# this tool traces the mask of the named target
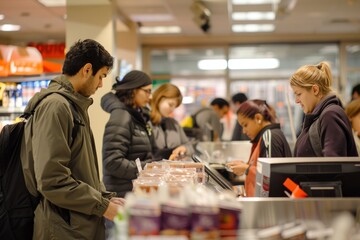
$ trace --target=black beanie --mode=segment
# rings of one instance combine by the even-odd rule
[[[139,87],[146,86],[152,84],[152,81],[150,77],[145,73],[141,71],[137,70],[132,70],[125,75],[121,81],[118,76],[117,78],[116,76],[116,82],[112,87],[113,90],[123,90],[141,88]]]

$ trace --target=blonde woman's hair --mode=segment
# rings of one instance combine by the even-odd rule
[[[161,115],[159,109],[159,105],[162,99],[165,98],[175,98],[177,99],[177,103],[176,107],[178,107],[182,102],[182,95],[178,87],[170,83],[166,83],[158,87],[152,95],[151,106],[151,113],[150,115],[152,123],[156,125],[161,123]]]
[[[360,99],[357,99],[352,101],[346,106],[345,111],[349,119],[353,118],[354,117],[358,114],[360,113]]]
[[[323,61],[316,65],[306,65],[301,67],[291,76],[290,81],[290,85],[300,87],[309,90],[314,85],[318,85],[320,93],[324,96],[328,95],[331,92],[333,92],[332,87],[332,76],[329,63]]]

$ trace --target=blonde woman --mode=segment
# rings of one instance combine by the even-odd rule
[[[347,115],[351,122],[353,131],[353,135],[356,145],[358,154],[360,155],[360,99],[357,99],[352,101],[346,106],[345,111]]]
[[[171,116],[174,111],[182,102],[182,95],[178,87],[170,83],[166,83],[157,88],[155,92],[153,93],[151,103],[151,114],[150,114],[155,145],[155,158],[163,158],[173,160],[180,158],[181,156],[194,154],[194,150],[192,144],[185,135],[184,131],[177,121],[173,118]]]
[[[298,69],[290,78],[290,85],[295,95],[295,100],[302,108],[305,114],[302,130],[295,145],[294,154],[295,157],[307,157],[322,156],[326,157],[343,156],[358,156],[352,132],[351,124],[344,111],[341,102],[332,90],[332,77],[330,67],[327,62],[321,62],[317,65],[305,65]]]

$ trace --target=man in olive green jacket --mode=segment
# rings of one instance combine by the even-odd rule
[[[39,194],[42,198],[35,211],[33,239],[94,239],[98,240],[105,239],[104,217],[112,221],[118,209],[123,203],[123,199],[114,197],[114,193],[106,192],[104,186],[100,181],[96,151],[87,111],[93,101],[90,97],[102,84],[102,79],[106,77],[113,65],[113,58],[100,44],[93,40],[88,39],[74,44],[66,55],[63,67],[63,74],[51,81],[47,89],[43,89],[30,100],[25,112],[34,112],[26,124],[23,141],[21,154],[25,180],[28,189],[34,195]],[[71,107],[76,109],[77,116],[73,116]],[[77,134],[72,134],[75,127]],[[72,117],[78,118],[75,122]]]

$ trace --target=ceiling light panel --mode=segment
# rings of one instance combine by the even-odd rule
[[[232,3],[235,5],[249,5],[266,4],[276,4],[280,2],[280,0],[232,0]]]
[[[244,21],[251,20],[274,20],[275,18],[275,13],[273,12],[233,12],[232,15],[232,20],[237,21],[241,21],[246,20]]]
[[[134,14],[130,16],[131,20],[135,22],[157,22],[166,21],[170,21],[174,20],[174,17],[172,15],[168,14]]]
[[[278,59],[276,58],[256,58],[254,59],[230,59],[228,65],[229,69],[238,70],[243,69],[241,70],[254,69],[275,69],[279,67],[280,63]]]
[[[38,0],[40,3],[47,7],[62,7],[66,6],[66,0]]]
[[[236,24],[232,25],[232,31],[235,32],[271,32],[275,30],[275,28],[274,24]]]
[[[0,25],[0,31],[4,31],[8,32],[13,31],[19,31],[21,27],[19,26],[21,25],[6,24],[2,25]]]
[[[152,27],[148,26],[144,26],[140,28],[140,33],[145,34],[174,34],[179,33],[181,32],[181,28],[178,26],[160,26]]]

